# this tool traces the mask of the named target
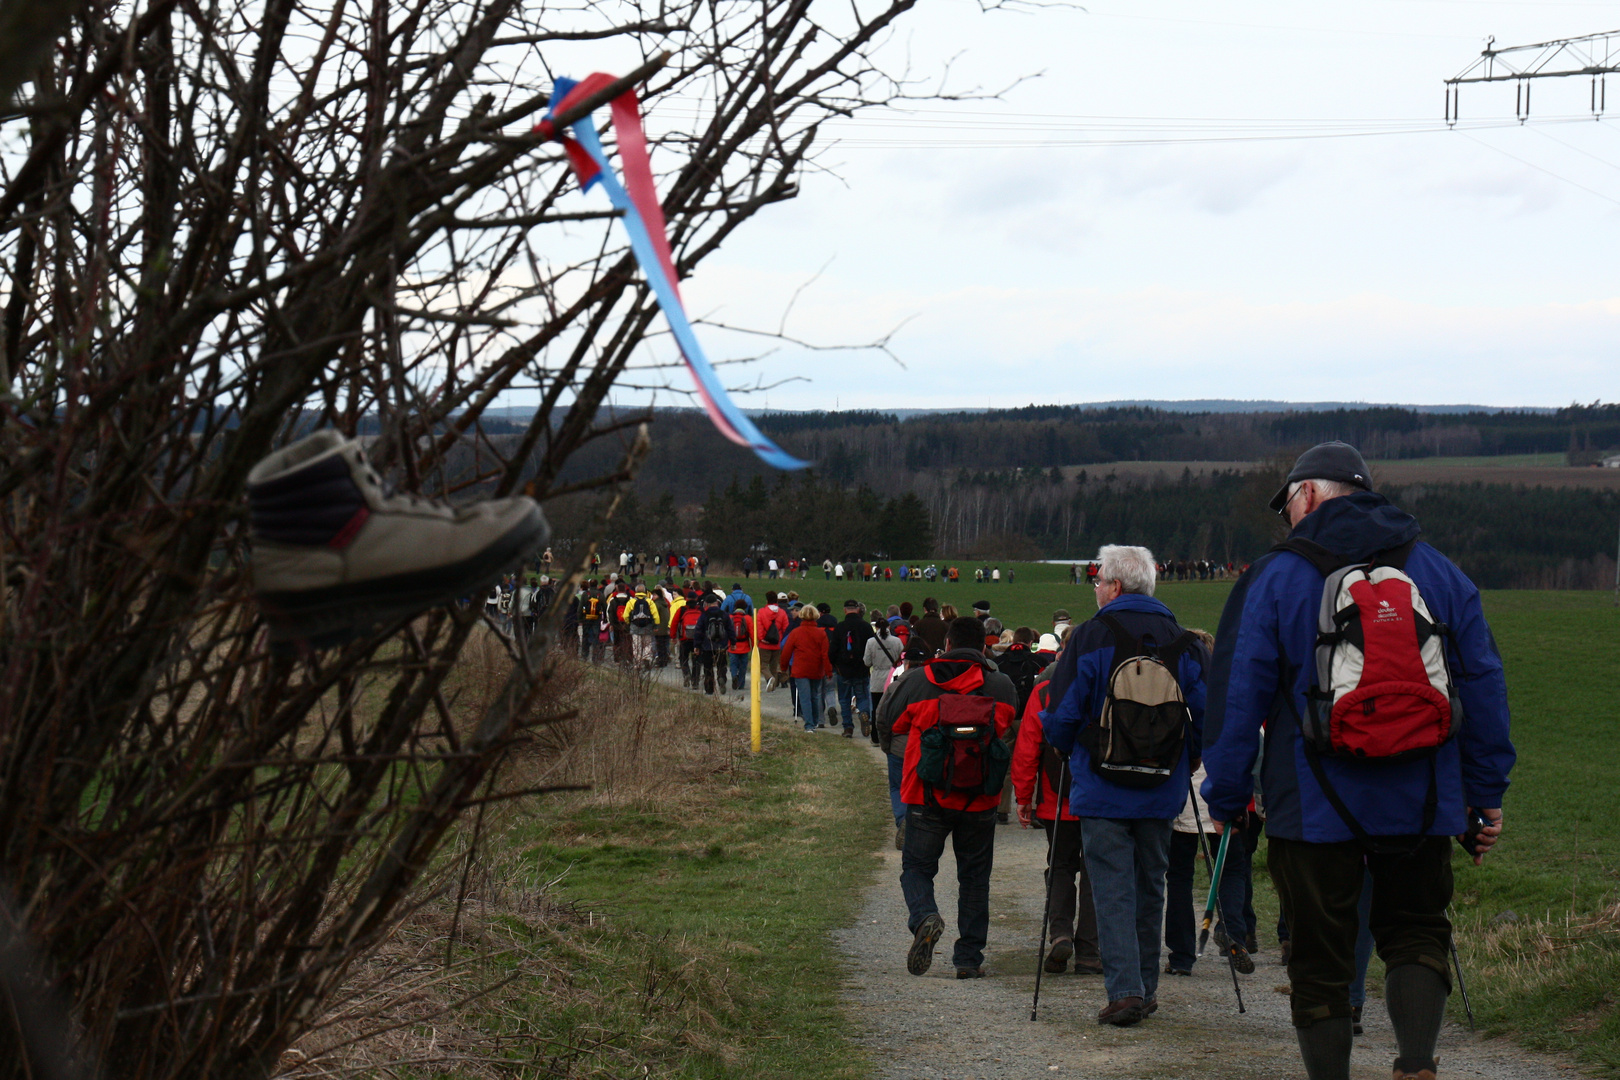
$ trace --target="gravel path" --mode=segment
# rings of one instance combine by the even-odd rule
[[[918,979],[905,972],[905,955],[911,941],[899,887],[900,853],[887,844],[878,881],[867,890],[859,921],[834,936],[850,962],[845,998],[882,1077],[892,1080],[958,1080],[1072,1075],[1089,1078],[1197,1077],[1224,1080],[1278,1080],[1303,1076],[1285,994],[1277,989],[1288,981],[1272,947],[1258,953],[1256,974],[1241,977],[1247,1013],[1237,1014],[1229,969],[1209,959],[1198,962],[1192,978],[1163,977],[1157,1014],[1131,1029],[1098,1026],[1093,1017],[1107,1003],[1101,976],[1068,974],[1044,976],[1039,1021],[1029,1022],[1042,899],[1040,883],[1045,853],[1043,832],[1013,825],[999,828],[991,895],[992,922],[986,962],[990,978],[957,982],[950,961],[956,899],[954,863],[947,851],[936,883],[937,897],[949,925],[929,974]],[[1441,1038],[1442,1076],[1504,1080],[1562,1080],[1579,1074],[1572,1066],[1448,1024]],[[1369,1000],[1366,1034],[1357,1039],[1351,1075],[1358,1080],[1388,1080],[1396,1048],[1380,999]],[[872,754],[875,769],[883,767],[880,751],[858,745],[851,749]]]

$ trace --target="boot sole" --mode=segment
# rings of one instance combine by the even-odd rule
[[[469,595],[475,598],[549,539],[552,530],[537,506],[495,542],[466,560],[434,568],[316,590],[260,593],[257,598],[268,624],[272,655],[290,655],[337,646],[382,626],[404,621],[427,610]]]
[[[907,971],[914,976],[924,975],[932,965],[934,949],[944,930],[943,920],[937,915],[931,915],[919,926],[907,957]]]

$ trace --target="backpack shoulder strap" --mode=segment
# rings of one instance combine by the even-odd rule
[[[1272,551],[1289,551],[1301,556],[1309,562],[1325,577],[1355,561],[1344,557],[1313,541],[1300,537],[1291,537],[1273,546]]]
[[[1387,566],[1405,572],[1404,568],[1417,542],[1416,538],[1401,545],[1377,554],[1372,561],[1372,566]]]
[[[1141,654],[1141,645],[1112,614],[1099,613],[1098,618],[1110,632],[1114,649],[1113,667],[1117,668],[1124,660]]]

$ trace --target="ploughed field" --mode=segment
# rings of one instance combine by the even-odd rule
[[[1376,484],[1402,486],[1423,483],[1477,483],[1620,491],[1620,469],[1566,466],[1564,454],[1529,454],[1518,455],[1369,460]],[[1071,480],[1084,469],[1089,480],[1105,480],[1111,476],[1122,482],[1175,482],[1188,472],[1195,478],[1224,471],[1249,472],[1262,464],[1248,461],[1122,461],[1063,468],[1064,477]]]

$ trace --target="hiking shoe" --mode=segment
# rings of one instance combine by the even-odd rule
[[[1144,1017],[1144,999],[1138,996],[1129,996],[1110,1003],[1097,1014],[1097,1022],[1104,1025],[1125,1026],[1134,1025]]]
[[[1090,974],[1099,975],[1103,974],[1103,967],[1099,957],[1093,956],[1076,956],[1073,961],[1075,974]]]
[[[983,966],[967,967],[957,966],[955,976],[958,980],[982,978],[988,976]]]
[[[1213,932],[1213,939],[1217,947],[1224,951],[1228,949],[1231,943],[1228,935],[1221,924],[1217,924]]]
[[[1258,942],[1255,933],[1251,931],[1246,937],[1245,942],[1245,948],[1251,954],[1259,952]]]
[[[1165,974],[1175,976],[1189,977],[1193,974],[1190,969],[1184,969],[1178,968],[1172,965],[1167,965],[1165,969]]]
[[[1291,962],[1291,940],[1285,940],[1280,943],[1278,964],[1285,967]]]
[[[869,714],[865,712],[858,713],[860,730],[863,737],[871,737],[873,733]]]
[[[1256,969],[1252,958],[1248,952],[1240,945],[1233,943],[1227,947],[1227,953],[1238,972],[1242,974],[1252,974]]]
[[[252,533],[252,579],[257,599],[269,625],[272,651],[283,654],[330,647],[465,596],[477,597],[547,541],[551,532],[536,502],[523,496],[454,506],[387,491],[357,442],[329,429],[312,434],[263,458],[248,474],[247,487]]]
[[[1158,1006],[1156,996],[1150,996],[1145,999],[1143,1010],[1144,1017],[1156,1013]]]
[[[1437,1072],[1437,1065],[1431,1061],[1428,1067],[1415,1067],[1408,1065],[1403,1065],[1400,1059],[1397,1059],[1393,1071],[1393,1080],[1436,1080]]]
[[[1062,973],[1067,969],[1068,963],[1074,952],[1072,940],[1066,939],[1058,939],[1053,942],[1050,950],[1044,962],[1044,970],[1049,973]]]
[[[842,736],[847,739],[853,739],[853,728],[844,728],[842,731]]]
[[[931,968],[934,948],[945,929],[943,921],[937,913],[932,913],[926,916],[915,932],[914,940],[907,957],[907,971],[914,976],[922,976]]]
[[[1364,1034],[1364,1027],[1362,1022],[1363,1006],[1354,1006],[1352,1009],[1352,1031],[1353,1035],[1360,1035]]]
[[[896,826],[895,841],[895,850],[904,851],[906,829],[905,822],[903,821]]]
[[[840,721],[838,708],[829,705],[826,709],[826,722],[829,727],[838,725]]]

